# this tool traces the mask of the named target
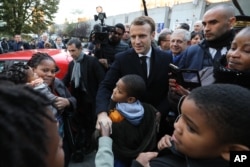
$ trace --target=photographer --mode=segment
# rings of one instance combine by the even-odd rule
[[[117,53],[127,50],[129,47],[129,45],[121,40],[123,35],[125,31],[125,28],[123,24],[119,23],[114,26],[115,27],[109,28],[107,34],[108,32],[107,40],[103,38],[101,42],[100,39],[96,39],[96,35],[93,43],[95,44],[94,55],[98,58],[100,63],[102,64],[106,71],[107,71],[114,60],[114,55]]]

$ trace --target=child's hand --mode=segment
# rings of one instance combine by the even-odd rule
[[[29,86],[30,84],[33,88],[34,87],[38,85],[43,83],[45,81],[41,78],[38,78],[29,83]]]
[[[143,167],[150,167],[150,163],[149,165],[150,160],[156,157],[157,157],[158,153],[156,152],[143,152],[145,153],[140,153],[136,159],[136,161],[140,163]]]
[[[101,122],[99,122],[100,128],[101,137],[102,136],[110,136],[110,135],[112,131],[112,130],[109,124],[102,125],[104,124]]]
[[[167,135],[166,135],[162,137],[158,143],[157,148],[158,146],[158,150],[163,150],[165,148],[171,147],[172,146],[171,141],[171,136]]]

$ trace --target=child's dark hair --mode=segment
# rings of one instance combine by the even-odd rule
[[[249,122],[250,114],[249,100],[250,98],[250,92],[248,89],[241,87],[237,85],[225,84],[213,84],[211,85],[202,87],[194,89],[187,97],[187,99],[192,99],[200,110],[203,112],[207,119],[206,123],[214,129],[218,139],[218,141],[224,144],[231,144],[233,143],[242,144],[250,148],[250,133],[247,132],[250,128],[250,120]]]
[[[50,60],[54,62],[56,64],[55,60],[49,55],[46,53],[36,52],[38,53],[34,53],[31,58],[27,63],[27,65],[31,67],[32,68],[36,68],[39,64],[40,66],[40,63],[44,60]],[[59,69],[56,65],[56,71],[60,70]]]
[[[45,157],[48,153],[47,147],[48,141],[47,130],[45,126],[45,119],[49,120],[56,123],[55,119],[48,115],[47,106],[50,102],[43,95],[29,87],[24,85],[20,85],[8,86],[0,84],[0,130],[0,156],[1,154],[0,163],[0,167],[42,167],[46,166]]]
[[[16,84],[24,84],[28,82],[28,72],[27,72],[29,68],[30,67],[22,62],[17,62],[19,63],[16,63],[12,65],[7,69],[4,69],[3,73],[2,71],[2,75],[4,75],[6,80],[8,80]]]
[[[130,75],[126,75],[121,78],[121,79],[124,83],[126,87],[126,89],[128,96],[130,96],[134,97],[138,99],[140,99],[143,94],[145,93],[146,89],[146,85],[142,77],[138,75],[132,74],[128,74]]]
[[[188,31],[190,30],[190,28],[189,24],[185,23],[180,23],[179,27],[182,29],[184,29]]]

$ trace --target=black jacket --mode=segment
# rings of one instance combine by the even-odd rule
[[[168,148],[165,149],[159,152],[158,157],[154,158],[150,161],[150,167],[229,167],[229,162],[219,157],[218,158],[210,159],[196,159],[190,158],[182,154],[175,150],[174,145],[172,147]],[[143,167],[141,164],[134,160],[131,167]]]
[[[146,82],[146,93],[141,100],[143,102],[148,103],[152,105],[165,116],[168,109],[168,103],[167,96],[169,85],[168,87],[168,83],[169,75],[168,77],[169,69],[169,63],[172,62],[172,57],[165,52],[158,49],[152,47],[151,62],[149,76]],[[115,87],[117,81],[123,76],[129,74],[136,74],[143,77],[143,70],[141,67],[140,60],[138,55],[133,48],[131,48],[124,52],[119,53],[115,56],[115,60],[108,71],[107,71],[106,75],[104,79],[101,83],[97,93],[96,104],[97,104],[96,109],[97,114],[104,111],[108,111],[109,104],[111,95],[114,87]]]
[[[128,161],[129,165],[133,159],[137,157],[139,153],[149,151],[156,149],[156,146],[157,142],[156,138],[158,123],[156,119],[156,114],[157,110],[151,105],[150,104],[142,103],[144,110],[144,114],[143,118],[138,126],[133,125],[128,121],[125,118],[122,122],[116,123],[112,122],[112,134],[111,136],[113,140],[113,148],[114,156],[124,161]]]
[[[87,55],[86,54],[81,62],[80,61],[81,67],[81,72],[80,87],[75,89],[75,85],[74,81],[71,81],[71,77],[73,68],[74,67],[74,63],[72,60],[69,64],[68,70],[64,78],[63,79],[64,84],[68,87],[69,87],[73,96],[76,97],[78,105],[80,105],[83,101],[95,104],[95,101],[96,93],[100,83],[103,79],[105,74],[104,70],[99,62],[95,57]]]

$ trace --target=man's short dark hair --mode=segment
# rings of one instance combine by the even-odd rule
[[[114,26],[123,30],[123,32],[125,32],[125,28],[123,24],[122,23],[118,23]]]
[[[190,26],[186,23],[180,23],[180,24],[179,28],[184,29],[188,31],[190,30]]]

